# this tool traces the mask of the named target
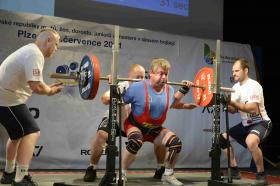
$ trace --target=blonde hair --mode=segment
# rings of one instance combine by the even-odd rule
[[[150,68],[150,72],[155,72],[158,68],[159,67],[163,68],[165,70],[163,71],[168,71],[171,67],[170,63],[169,62],[169,61],[164,58],[156,58],[152,60]]]

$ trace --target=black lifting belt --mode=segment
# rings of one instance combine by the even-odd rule
[[[136,127],[140,129],[143,134],[148,135],[158,135],[160,132],[162,128],[162,126],[158,125],[153,125],[150,127],[145,126],[138,123],[134,118],[131,112],[128,118],[128,121]]]

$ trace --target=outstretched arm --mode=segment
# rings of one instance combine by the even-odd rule
[[[62,87],[60,86],[64,83],[59,82],[61,83],[55,83],[51,85],[48,85],[43,82],[39,81],[28,81],[28,83],[32,91],[37,94],[42,95],[46,95],[51,96],[60,92]]]

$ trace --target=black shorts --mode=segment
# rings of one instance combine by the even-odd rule
[[[29,110],[25,104],[21,104],[16,106],[6,107],[0,106],[0,123],[4,126],[8,133],[11,140],[16,140],[26,135],[40,131],[40,130],[35,120]]]
[[[100,130],[104,131],[108,133],[109,133],[109,127],[108,125],[109,119],[108,117],[104,117],[98,127],[97,131]],[[119,136],[119,127],[117,123],[116,128],[116,133],[117,135],[115,136]],[[124,131],[122,129],[121,134],[121,136],[126,137],[126,135]]]
[[[258,136],[260,140],[260,142],[261,144],[270,133],[272,129],[272,125],[271,121],[261,121],[259,123],[244,127],[241,123],[229,129],[229,135],[233,138],[240,144],[246,148],[247,148],[246,142],[245,141],[248,134],[254,134]]]

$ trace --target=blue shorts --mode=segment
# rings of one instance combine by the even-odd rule
[[[29,110],[25,104],[20,104],[20,105],[8,107],[0,106],[0,123],[4,126],[8,133],[11,140],[16,140],[23,137],[23,136],[40,131],[40,130],[34,118]]]

